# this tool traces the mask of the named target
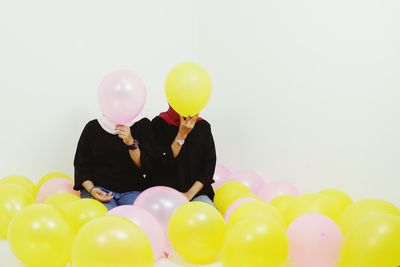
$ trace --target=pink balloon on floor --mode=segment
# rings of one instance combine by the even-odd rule
[[[106,215],[115,215],[123,217],[128,219],[135,223],[147,236],[152,246],[153,252],[156,260],[162,257],[164,252],[166,251],[167,242],[166,241],[166,237],[161,225],[154,216],[147,211],[137,206],[129,205],[123,205],[115,208],[109,211]]]
[[[293,185],[287,182],[281,181],[273,181],[275,182],[270,182],[265,184],[257,193],[265,202],[268,202],[274,198],[280,195],[291,195],[296,196],[300,195],[300,194],[297,188]]]
[[[215,190],[219,188],[222,184],[230,180],[228,178],[231,173],[231,171],[225,166],[221,164],[217,164],[215,170],[213,180],[214,178],[215,183],[212,184],[213,189]]]
[[[98,100],[102,114],[113,123],[118,124],[125,124],[130,122],[142,111],[146,97],[146,91],[145,86],[141,79],[134,72],[127,70],[118,70],[107,75],[102,81],[98,89]]]
[[[70,181],[66,179],[60,178],[55,178],[49,180],[42,185],[39,189],[36,196],[36,201],[39,202],[43,202],[50,196],[59,193],[71,193],[76,195],[79,196],[79,191],[75,191],[73,188],[73,183]]]
[[[289,242],[289,257],[296,267],[307,267],[311,266],[316,267],[333,267],[338,260],[341,246],[343,241],[342,233],[336,223],[331,219],[321,214],[311,213],[304,214],[295,219],[289,226],[287,230],[287,235]]]
[[[175,209],[184,204],[188,203],[188,199],[180,192],[172,188],[164,186],[156,186],[145,190],[137,197],[134,203],[134,206],[140,207],[146,210],[152,214],[161,224],[165,233],[167,232],[168,222],[170,217],[175,210]]]
[[[225,222],[229,222],[228,221],[231,215],[234,211],[235,209],[244,204],[248,202],[256,201],[258,200],[252,197],[243,197],[245,198],[241,198],[233,202],[229,207],[225,213],[224,218]]]
[[[241,182],[251,189],[250,190],[254,193],[257,193],[265,183],[264,179],[261,176],[254,172],[249,170],[239,170],[231,173],[228,178],[229,179],[233,181],[237,181]]]

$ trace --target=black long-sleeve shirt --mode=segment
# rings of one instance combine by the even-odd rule
[[[152,127],[149,119],[142,119],[130,127],[132,136],[139,141],[141,164],[141,169],[136,166],[130,156],[128,148],[118,136],[109,133],[102,129],[98,121],[94,120],[88,122],[84,128],[79,140],[74,160],[75,173],[74,174],[75,181],[74,190],[80,190],[83,188],[82,183],[87,180],[91,180],[95,186],[100,186],[115,192],[140,191],[146,189],[148,186],[149,173],[153,167],[154,161],[151,147],[154,143]]]
[[[181,192],[187,192],[196,181],[200,181],[204,186],[196,196],[202,195],[206,195],[213,199],[214,193],[212,186],[216,162],[216,154],[215,147],[210,125],[207,121],[203,120],[197,122],[191,132],[186,138],[185,142],[176,158],[174,158],[171,146],[176,137],[179,127],[167,124],[163,119],[157,116],[151,122],[157,144],[159,148],[158,154],[160,159],[157,171],[157,179],[164,185],[172,187]]]

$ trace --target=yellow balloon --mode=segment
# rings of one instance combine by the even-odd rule
[[[108,212],[107,208],[101,203],[99,201],[92,199],[86,198],[84,199],[77,200],[71,203],[65,208],[64,213],[65,216],[75,232],[78,232],[80,228],[91,220],[97,217],[104,215]]]
[[[190,115],[193,116],[199,113],[207,104],[210,98],[212,90],[212,84],[210,76],[204,68],[198,64],[190,62],[186,62],[177,65],[168,73],[165,84],[165,93],[169,103],[176,112],[185,117]]]
[[[241,205],[235,209],[229,218],[227,225],[229,229],[237,222],[240,220],[257,215],[258,216],[264,216],[268,218],[276,221],[279,225],[284,226],[285,222],[281,214],[276,208],[269,204],[261,201],[253,201],[251,202],[247,202]]]
[[[37,185],[37,188],[39,188],[46,182],[51,179],[58,178],[62,178],[72,181],[70,182],[74,182],[73,178],[71,177],[67,174],[60,172],[52,172],[48,173],[42,177],[40,179]]]
[[[348,233],[354,227],[364,219],[370,215],[379,214],[387,214],[400,215],[400,210],[394,205],[384,200],[378,199],[366,199],[355,202],[347,208],[345,210],[341,216],[339,221],[339,225],[341,229],[344,234]]]
[[[80,199],[79,197],[73,194],[63,192],[65,193],[59,193],[49,196],[45,201],[45,203],[51,205],[59,210],[64,213],[66,209],[71,203]]]
[[[320,194],[305,194],[295,199],[295,201],[285,210],[284,215],[286,222],[288,225],[296,218],[301,215],[305,213],[319,213],[324,215],[330,218],[336,222],[340,216],[339,211],[335,205],[326,197]]]
[[[72,251],[72,266],[77,267],[125,267],[138,266],[143,267],[154,266],[154,258],[152,249],[149,240],[139,227],[127,219],[115,216],[102,216],[89,222],[81,228],[74,241]]]
[[[222,246],[225,236],[226,228],[224,220],[220,213],[215,208],[208,204],[200,202],[194,201],[178,207],[171,217],[168,226],[168,237],[175,251],[188,261],[192,263],[203,264],[210,263],[216,260],[218,254]]]
[[[71,228],[63,216],[58,210],[51,206],[46,204],[35,204],[27,207],[17,214],[10,224],[8,234],[8,238],[10,246],[16,257],[28,266],[43,267],[65,266],[70,258],[70,254],[73,237],[73,233]]]
[[[359,266],[366,267],[391,267],[400,266],[400,216],[388,214],[374,214],[364,220],[359,224],[347,235],[345,237],[342,248],[338,266],[341,267]]]
[[[0,184],[0,238],[7,238],[7,231],[9,224],[14,217],[18,213],[26,207],[34,203],[34,199],[31,193],[27,191],[24,187],[16,184]]]
[[[269,203],[276,208],[283,214],[287,207],[288,207],[295,201],[296,197],[292,195],[280,195],[276,197],[272,199],[271,199]]]
[[[238,199],[242,197],[248,197],[255,196],[255,195],[251,193],[250,189],[247,186],[240,182],[234,181],[230,181],[232,182],[227,182],[222,185],[216,190],[214,198],[214,203],[217,209],[224,215],[226,211],[233,202]]]
[[[323,189],[325,190],[321,190],[319,193],[329,198],[337,207],[340,213],[342,213],[348,206],[352,204],[353,201],[352,200],[347,194],[339,190],[335,189]]]
[[[222,251],[222,266],[227,267],[282,267],[288,259],[288,241],[283,227],[274,220],[269,219],[265,217],[256,216],[246,218],[235,223],[227,232]]]
[[[1,179],[0,180],[0,185],[3,184],[16,184],[22,186],[29,192],[34,196],[36,196],[37,189],[36,186],[31,180],[24,176],[16,175],[11,175]]]

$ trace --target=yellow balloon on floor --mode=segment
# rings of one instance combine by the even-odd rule
[[[108,211],[104,205],[98,201],[93,199],[86,198],[84,199],[80,199],[75,201],[71,203],[65,208],[64,213],[65,216],[75,232],[78,232],[80,228],[91,220],[106,214]]]
[[[200,202],[194,201],[179,207],[173,214],[170,219],[168,226],[168,237],[175,251],[189,262],[193,263],[202,264],[210,263],[216,260],[217,256],[221,249],[225,236],[226,228],[224,220],[220,213],[215,208],[208,204]]]
[[[40,179],[37,185],[37,188],[39,188],[46,182],[51,179],[58,178],[62,178],[72,181],[70,182],[74,182],[73,178],[71,177],[67,174],[60,172],[52,172],[48,173],[42,177]]]
[[[193,116],[199,113],[206,105],[210,98],[212,90],[212,84],[210,76],[204,68],[198,64],[190,62],[186,62],[177,65],[168,73],[165,84],[165,93],[168,101],[171,106],[176,112],[185,117],[190,115]]]
[[[391,266],[395,267],[400,266],[400,216],[385,214],[374,214],[369,217],[353,228],[345,237],[341,251],[339,262],[339,267],[391,267]]]
[[[154,258],[152,249],[149,240],[139,227],[135,224],[127,219],[115,216],[102,216],[89,222],[81,228],[74,241],[72,251],[72,266],[77,267],[131,267],[136,266],[145,267],[154,266]]]
[[[52,195],[45,200],[45,204],[47,204],[51,205],[59,210],[64,213],[66,209],[71,203],[80,199],[79,197],[73,194],[69,193],[59,193]]]
[[[18,175],[11,175],[1,179],[0,180],[0,185],[3,184],[16,184],[22,186],[29,192],[34,196],[36,196],[37,188],[36,186],[31,180],[24,176]]]
[[[280,195],[270,200],[269,203],[270,204],[276,208],[283,214],[287,207],[288,207],[295,201],[296,197],[292,195]]]
[[[65,266],[70,258],[70,254],[73,237],[73,233],[71,228],[63,216],[58,210],[51,206],[46,204],[35,204],[27,207],[17,214],[10,224],[8,234],[9,245],[16,257],[28,266],[43,267]]]
[[[348,233],[350,230],[368,216],[376,214],[387,214],[400,215],[400,210],[394,205],[384,200],[378,199],[364,199],[354,203],[347,208],[345,210],[341,216],[339,221],[339,225],[341,229],[344,234]]]
[[[0,184],[0,238],[7,238],[7,231],[9,224],[16,214],[18,213],[26,207],[34,203],[34,199],[31,193],[26,190],[25,187],[15,184]]]
[[[285,222],[280,212],[273,206],[262,201],[251,201],[253,202],[248,202],[241,205],[234,210],[229,219],[227,224],[228,228],[232,227],[238,221],[248,217],[252,217],[256,215],[259,216],[264,216],[268,218],[276,221],[281,227],[285,226]]]
[[[285,210],[284,215],[287,225],[288,225],[296,218],[301,215],[305,213],[319,213],[324,215],[330,218],[335,221],[337,221],[339,217],[339,211],[334,203],[332,203],[330,199],[320,194],[305,194],[295,199],[295,201]]]
[[[215,205],[218,210],[224,215],[226,211],[233,202],[238,199],[242,197],[248,197],[255,196],[255,195],[251,193],[250,189],[247,186],[240,182],[234,181],[230,181],[232,182],[227,182],[223,184],[215,191],[214,202]]]
[[[227,267],[283,267],[288,257],[288,241],[283,227],[274,220],[269,219],[265,217],[256,216],[246,218],[235,223],[227,232],[222,251],[222,266]]]
[[[340,213],[341,214],[348,206],[352,204],[353,201],[352,200],[347,194],[339,190],[335,189],[323,189],[325,190],[321,190],[319,193],[325,196],[331,200],[337,207]]]

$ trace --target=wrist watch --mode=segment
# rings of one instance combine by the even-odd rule
[[[185,142],[185,140],[183,139],[175,139],[175,141],[178,145],[183,146],[183,145]]]
[[[138,148],[139,148],[139,141],[134,139],[133,138],[133,143],[131,145],[127,145],[128,149],[130,150],[134,150]]]

